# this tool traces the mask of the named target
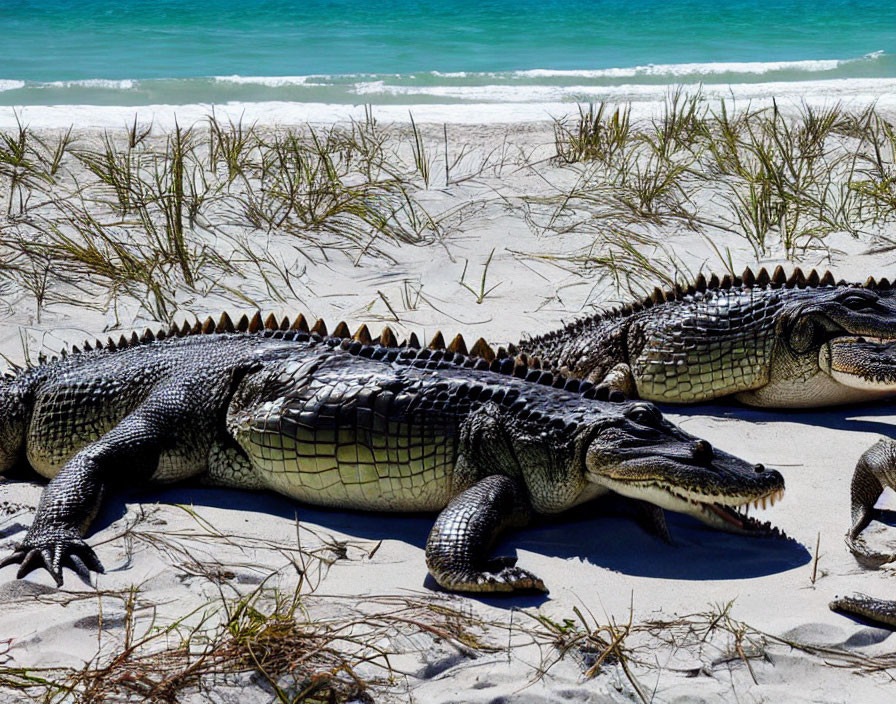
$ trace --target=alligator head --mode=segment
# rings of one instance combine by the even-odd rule
[[[893,353],[887,354],[880,343],[896,342],[896,290],[839,285],[834,287],[806,289],[799,295],[785,298],[776,329],[778,341],[772,354],[767,385],[755,391],[739,395],[740,399],[753,405],[818,406],[870,400],[896,392],[896,366]]]
[[[586,476],[590,482],[631,498],[645,501],[662,508],[692,515],[712,527],[742,534],[780,534],[767,523],[762,524],[738,510],[751,504],[764,506],[770,501],[772,505],[784,493],[784,481],[781,474],[760,464],[752,464],[712,447],[707,441],[693,437],[665,419],[652,404],[641,402],[619,404],[624,409],[617,420],[597,429],[591,437],[585,452]]]

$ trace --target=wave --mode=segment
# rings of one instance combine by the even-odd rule
[[[139,81],[128,79],[117,80],[111,79],[84,79],[83,80],[57,81],[31,84],[38,87],[53,88],[98,88],[110,90],[133,90]]]
[[[586,69],[529,69],[482,72],[452,72],[432,71],[386,74],[363,73],[278,76],[253,76],[231,75],[185,78],[106,79],[98,78],[46,82],[0,79],[0,105],[136,105],[217,103],[290,102],[346,104],[406,104],[444,102],[471,103],[573,102],[599,100],[623,88],[636,95],[643,88],[651,90],[677,84],[732,85],[771,82],[791,83],[816,80],[896,78],[896,56],[878,51],[856,58],[758,62],[723,62],[660,64],[614,68]]]
[[[227,83],[239,85],[260,85],[272,87],[277,87],[297,85],[314,85],[313,80],[316,76],[248,76],[233,75],[229,76],[215,76],[211,79],[218,83]],[[321,76],[320,78],[330,78],[327,76]]]
[[[515,71],[514,75],[524,77],[631,78],[641,76],[659,77],[714,76],[729,74],[744,74],[761,75],[775,72],[792,71],[806,73],[833,71],[840,67],[862,62],[873,62],[886,56],[883,50],[868,53],[860,58],[762,62],[725,62],[662,64],[650,64],[631,67],[588,70],[569,70],[535,69]]]
[[[20,89],[25,86],[25,82],[18,80],[12,80],[0,79],[0,92]]]
[[[273,125],[331,124],[335,122],[366,119],[371,110],[376,119],[386,122],[407,123],[412,114],[417,123],[474,124],[539,122],[577,116],[580,105],[573,101],[549,102],[454,102],[447,101],[364,105],[356,100],[355,104],[337,104],[322,102],[268,101],[215,103],[150,104],[141,106],[75,104],[63,105],[0,106],[0,130],[14,129],[20,122],[35,128],[65,129],[73,125],[79,128],[120,129],[136,120],[159,131],[171,130],[175,125],[202,124],[213,111],[219,119]],[[709,108],[722,102],[759,109],[775,105],[779,110],[796,112],[805,104],[820,107],[841,103],[845,108],[859,110],[872,103],[887,111],[896,110],[896,78],[860,80],[822,80],[693,87],[687,90],[700,90]],[[627,85],[608,89],[601,99],[615,103],[630,102],[633,120],[650,119],[662,114],[668,87]]]

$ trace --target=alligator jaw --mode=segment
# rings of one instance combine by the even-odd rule
[[[821,347],[819,353],[819,366],[826,370],[834,380],[847,387],[873,392],[890,393],[896,391],[896,339],[865,336],[837,336]]]
[[[784,533],[778,528],[767,521],[761,522],[748,516],[746,512],[741,512],[735,507],[714,503],[702,503],[696,502],[700,509],[702,515],[696,515],[699,519],[716,528],[743,535],[784,537]],[[783,490],[753,501],[753,505],[762,505],[764,509],[767,504],[774,505],[775,501],[783,495]],[[749,502],[740,506],[750,506]]]
[[[687,514],[714,528],[728,532],[756,537],[786,537],[782,531],[768,522],[760,522],[737,509],[748,508],[751,504],[757,507],[773,506],[784,494],[784,489],[772,489],[758,496],[713,496],[685,493],[679,488],[674,488],[654,482],[634,483],[616,481],[604,479],[603,483],[613,491],[629,497],[646,501],[664,509]]]

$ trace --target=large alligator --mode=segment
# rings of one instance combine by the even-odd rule
[[[699,277],[692,286],[666,291],[655,290],[652,296],[623,308],[574,322],[563,329],[519,342],[518,349],[529,364],[593,381],[605,397],[636,397],[670,403],[693,403],[731,395],[745,404],[775,408],[824,406],[873,400],[896,393],[896,291],[887,279],[869,279],[863,284],[836,281],[829,271],[822,276],[813,270],[807,277],[797,268],[788,278],[779,266],[771,276],[764,268],[756,276],[748,267],[740,277]],[[895,560],[896,556],[871,551],[859,537],[874,515],[874,506],[886,485],[896,489],[896,442],[884,439],[868,450],[858,462],[852,482],[852,524],[846,542],[859,561],[871,567]],[[834,599],[830,608],[896,627],[896,603],[860,595]]]
[[[721,452],[666,421],[653,405],[643,402],[609,403],[593,400],[594,385],[539,371],[537,382],[515,378],[520,363],[510,358],[482,359],[447,350],[392,347],[391,333],[377,343],[325,335],[322,324],[309,332],[302,318],[291,324],[242,319],[235,327],[226,315],[220,322],[112,343],[40,365],[0,382],[0,472],[22,459],[50,480],[25,539],[0,566],[19,563],[18,577],[43,567],[61,584],[63,566],[86,574],[103,566],[83,538],[108,487],[148,480],[167,482],[197,475],[224,486],[273,490],[311,504],[384,511],[441,510],[426,544],[427,566],[440,586],[459,591],[544,590],[543,581],[506,558],[488,558],[490,544],[501,528],[524,525],[533,514],[554,514],[610,491],[653,504],[655,520],[664,508],[691,514],[715,527],[750,534],[773,534],[777,531],[737,512],[738,506],[777,498],[784,489],[781,474]]]
[[[866,401],[896,393],[896,376],[880,374],[874,354],[863,345],[865,339],[896,339],[896,293],[887,279],[869,279],[864,285],[835,281],[831,273],[805,275],[797,268],[789,278],[779,266],[771,276],[764,268],[755,275],[748,267],[740,277],[699,276],[692,286],[660,291],[641,301],[570,323],[563,329],[519,342],[518,349],[534,365],[598,383],[605,393],[669,403],[694,403],[731,395],[746,404],[765,407],[812,407]]]

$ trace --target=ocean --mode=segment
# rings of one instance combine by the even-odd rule
[[[843,80],[854,82],[896,77],[896,2],[875,0],[859,2],[820,0],[495,0],[260,0],[119,0],[110,3],[93,0],[0,0],[0,106],[70,105],[120,106],[289,102],[350,105],[528,103],[592,101],[624,91],[632,94],[674,84],[743,84]]]

